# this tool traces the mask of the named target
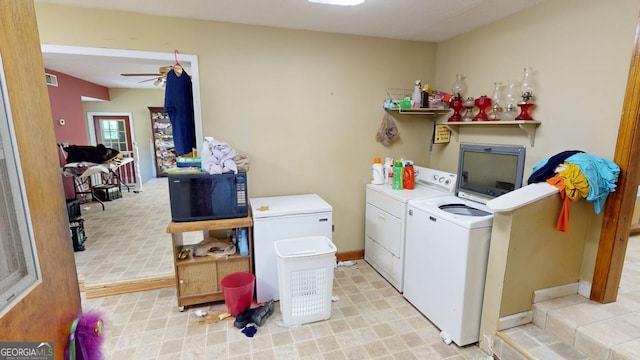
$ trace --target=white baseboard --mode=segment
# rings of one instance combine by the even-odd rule
[[[568,295],[577,294],[579,287],[579,282],[569,283],[571,284],[562,285],[550,288],[535,290],[533,296],[533,303],[536,303]]]
[[[587,298],[590,298],[591,288],[592,284],[583,280],[581,280],[579,281],[578,290],[578,294],[579,294]]]
[[[523,312],[506,316],[499,319],[498,331],[502,331],[511,328],[527,324],[533,322],[533,311],[530,310]]]

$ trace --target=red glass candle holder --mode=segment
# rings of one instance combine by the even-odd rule
[[[475,104],[479,109],[479,113],[474,116],[473,121],[488,121],[489,119],[485,109],[489,108],[492,104],[492,100],[485,95],[483,95],[475,100]]]
[[[514,119],[517,120],[533,120],[529,113],[530,108],[534,106],[534,104],[532,103],[521,103],[517,105],[521,108],[521,113]]]
[[[462,98],[461,96],[454,96],[450,101],[450,108],[454,110],[454,112],[450,118],[447,120],[450,122],[458,122],[462,120],[462,116],[461,116],[460,112],[463,107],[463,103]]]

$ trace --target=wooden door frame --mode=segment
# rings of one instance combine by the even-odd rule
[[[127,130],[126,134],[125,142],[127,146],[127,151],[134,151],[134,142],[133,137],[130,131],[132,127],[131,124],[132,121],[131,116],[115,115],[99,115],[93,114],[92,118],[94,125],[94,129],[97,122],[101,120],[120,120],[124,121],[127,125]],[[95,132],[96,142],[98,138],[102,138],[102,133],[100,132]],[[102,139],[102,143],[104,144],[104,139]],[[98,134],[100,133],[100,137]],[[111,145],[108,147],[112,147]]]
[[[602,303],[608,303],[616,301],[631,227],[631,221],[640,179],[640,175],[637,170],[640,165],[640,18],[636,28],[634,46],[630,66],[619,129],[614,157],[614,162],[620,166],[621,170],[616,189],[608,198],[604,210],[604,216],[592,282],[590,299]]]
[[[125,116],[129,118],[129,130],[130,141],[132,148],[136,140],[133,123],[133,113],[121,112],[87,112],[86,123],[87,121],[87,127],[89,134],[89,144],[95,146],[97,145],[97,138],[96,131],[94,123],[94,116],[116,116],[121,117]]]
[[[177,54],[173,52],[167,53],[133,50],[73,46],[69,45],[41,44],[41,50],[43,54],[78,55],[82,56],[111,58],[117,60],[124,61],[133,60],[139,62],[143,62],[146,60],[159,60],[174,63],[177,55],[179,61],[183,64],[190,63],[192,86],[194,114],[195,121],[196,143],[198,150],[202,147],[203,136],[202,121],[202,115],[201,96],[199,73],[199,61],[197,55],[181,53]]]

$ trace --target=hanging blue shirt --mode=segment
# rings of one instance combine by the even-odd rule
[[[193,102],[193,94],[191,78],[183,68],[181,76],[177,76],[172,68],[167,74],[166,78],[165,99],[164,110],[169,116],[172,128],[174,145],[177,155],[182,155],[190,152],[196,147],[195,134],[195,126]]]

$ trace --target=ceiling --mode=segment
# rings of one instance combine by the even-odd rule
[[[138,0],[35,0],[36,3],[47,3],[91,8],[116,10],[147,14],[287,28],[428,42],[441,42],[543,2],[543,0],[367,0],[362,5],[345,7],[310,3],[304,0]],[[160,66],[172,65],[165,61],[100,59],[96,57],[90,59],[60,54],[43,54],[45,67],[79,78],[109,87],[154,88],[153,81],[138,83],[146,77],[122,77],[120,73],[148,73],[157,71]]]
[[[153,73],[158,74],[160,67],[174,65],[175,61],[145,59],[125,58],[119,58],[110,56],[88,55],[69,54],[48,52],[43,52],[43,60],[45,68],[59,72],[87,81],[110,88],[126,88],[159,89],[153,82],[158,76],[126,76],[119,75],[124,73],[131,74],[149,74]],[[191,75],[191,68],[189,63],[181,60],[180,63],[187,73]]]

